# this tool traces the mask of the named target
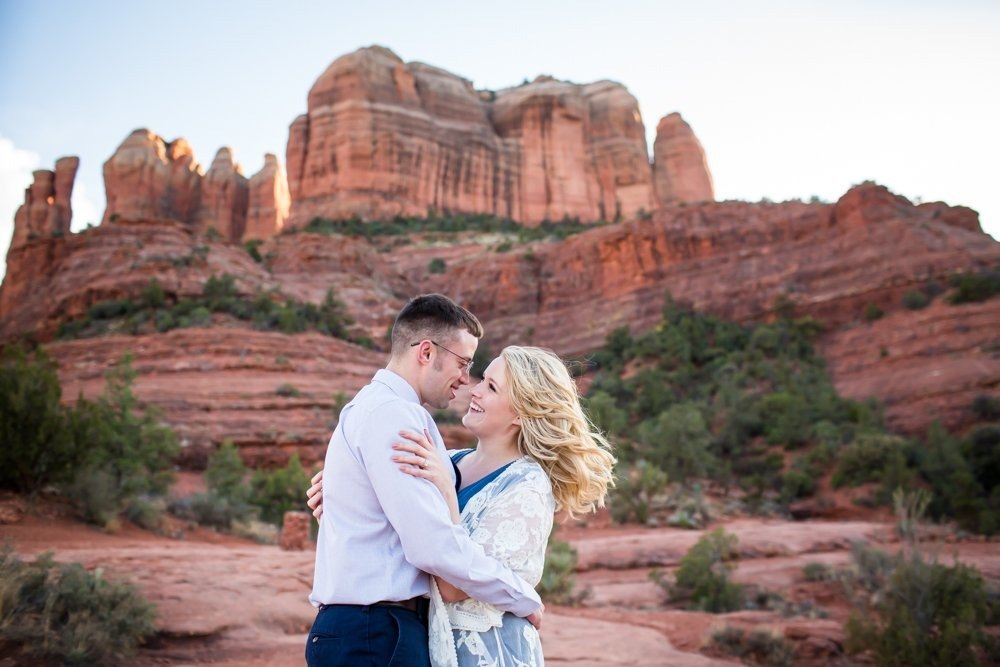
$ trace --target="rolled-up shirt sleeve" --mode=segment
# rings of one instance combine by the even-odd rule
[[[472,597],[523,617],[540,608],[540,598],[531,586],[506,566],[487,556],[480,545],[475,544],[462,526],[451,522],[447,506],[440,493],[431,482],[403,473],[391,458],[395,452],[392,448],[393,443],[401,442],[400,429],[420,433],[427,427],[437,438],[437,430],[427,412],[421,406],[401,401],[390,401],[374,407],[351,436],[364,444],[359,449],[373,489],[388,520],[398,535],[405,557],[414,567],[441,578],[463,590]]]

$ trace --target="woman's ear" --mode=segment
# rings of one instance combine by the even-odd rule
[[[519,415],[517,416],[516,416],[512,423],[515,425],[520,426],[522,425],[521,417]]]

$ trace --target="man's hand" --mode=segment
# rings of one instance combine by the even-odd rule
[[[307,505],[312,511],[312,513],[318,521],[321,517],[323,512],[322,501],[322,486],[323,470],[321,469],[311,480],[311,487],[306,491],[307,499]]]
[[[535,628],[536,630],[540,630],[542,623],[542,619],[544,612],[544,604],[542,604],[541,607],[526,618]]]

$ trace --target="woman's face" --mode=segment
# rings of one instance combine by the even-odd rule
[[[505,363],[501,357],[496,357],[485,370],[483,380],[471,389],[469,410],[463,418],[463,424],[479,438],[495,438],[508,434],[515,436],[520,427],[517,416],[512,408],[508,399],[506,369]]]

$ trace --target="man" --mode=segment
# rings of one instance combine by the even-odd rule
[[[432,484],[401,472],[393,460],[392,443],[400,441],[399,431],[428,432],[443,455],[444,446],[435,423],[422,404],[444,409],[468,378],[482,328],[474,315],[440,294],[415,297],[401,310],[393,326],[391,359],[342,411],[327,452],[323,469],[329,471],[322,497],[323,513],[317,544],[314,584],[309,600],[320,609],[307,640],[306,657],[309,667],[351,665],[391,665],[428,667],[429,662],[426,621],[429,574],[441,577],[476,598],[539,624],[543,607],[535,591],[508,568],[487,557],[461,526],[452,523],[444,500]]]

